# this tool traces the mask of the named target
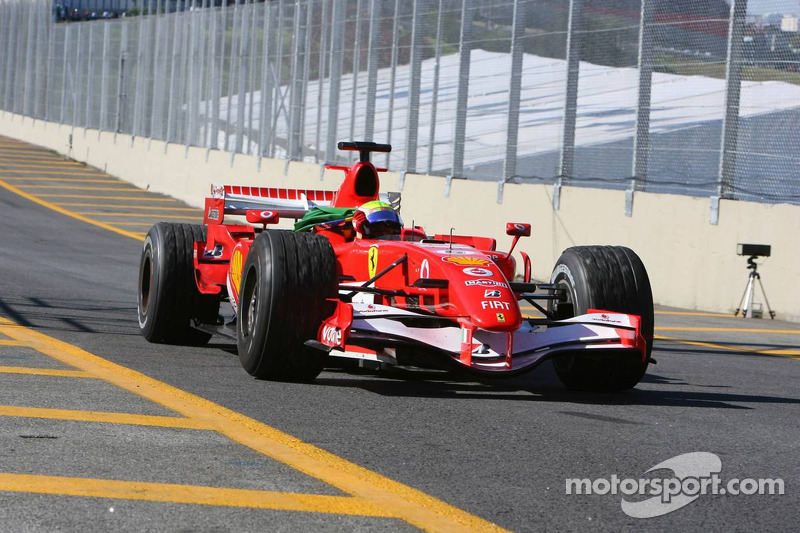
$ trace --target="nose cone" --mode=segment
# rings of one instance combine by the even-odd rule
[[[517,330],[520,326],[522,318],[518,303],[505,277],[498,266],[490,258],[475,250],[466,250],[454,249],[442,255],[441,262],[450,280],[450,298],[475,325],[483,329],[497,331]],[[451,252],[459,251],[460,256]]]

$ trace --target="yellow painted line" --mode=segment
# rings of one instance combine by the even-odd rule
[[[54,409],[44,408],[9,406],[0,406],[0,416],[13,417],[33,418],[70,421],[107,423],[185,429],[194,429],[205,430],[212,429],[202,421],[180,417],[161,416],[111,412]]]
[[[701,312],[679,311],[655,311],[654,313],[657,315],[666,315],[689,316],[697,316],[720,317],[732,317],[732,314],[715,313]]]
[[[204,505],[302,512],[329,513],[376,517],[395,518],[373,503],[350,497],[290,493],[271,491],[171,484],[50,476],[0,473],[0,491],[16,492],[157,502]]]
[[[92,175],[101,176],[109,176],[109,175],[92,168],[87,168],[86,172],[51,171],[37,170],[18,170],[4,169],[4,172],[10,172],[14,174],[22,174],[45,175],[53,175],[76,176],[88,176]]]
[[[89,168],[86,164],[74,161],[62,160],[42,161],[38,161],[34,163],[16,163],[4,157],[0,157],[0,168],[13,167],[36,168],[43,167],[65,166],[72,167],[77,166]]]
[[[113,223],[117,226],[130,226],[145,227],[149,227],[153,225],[153,222],[130,222],[121,221]],[[162,217],[157,217],[153,214],[154,218],[160,219]],[[145,234],[141,234],[143,239]]]
[[[152,213],[144,214],[118,213],[102,212],[76,212],[77,214],[86,215],[108,217],[122,217],[145,218],[151,218],[155,216],[160,218],[171,219],[196,220],[203,220],[203,216],[193,217],[188,215],[184,216],[177,215],[177,216],[162,215],[150,214]]]
[[[118,365],[66,343],[21,326],[0,316],[0,334],[20,341],[46,355],[74,367],[81,369],[123,389],[146,398],[190,419],[202,421],[219,433],[262,454],[333,486],[365,503],[378,508],[387,516],[394,516],[426,531],[500,531],[498,526],[411,487],[402,484],[332,454],[251,418],[125,367]],[[325,512],[346,513],[351,507],[343,501],[327,508]],[[20,490],[29,491],[33,483],[17,484]],[[75,491],[87,482],[75,482]]]
[[[28,149],[20,148],[9,146],[2,146],[0,149],[0,154],[4,153],[17,154],[33,154],[51,157],[56,157],[56,155],[45,150]]]
[[[18,185],[22,189],[50,189],[73,190],[98,191],[135,191],[148,192],[134,187],[105,187],[83,186],[53,185]]]
[[[721,327],[694,327],[666,326],[664,327],[655,327],[654,329],[658,331],[683,331],[706,332],[738,332],[761,333],[800,335],[800,330],[786,330],[759,328],[743,328]]]
[[[96,221],[62,208],[54,204],[27,193],[13,186],[0,179],[0,186],[39,205],[73,218],[101,228],[106,229],[115,233],[138,240],[142,240],[138,235],[102,222]]]
[[[17,341],[4,339],[5,340],[0,340],[0,346],[23,346],[23,344]]]
[[[177,203],[178,200],[170,198],[151,198],[135,196],[107,196],[87,195],[65,194],[39,194],[38,198],[67,198],[90,199],[126,200],[144,201],[151,202],[170,202]],[[142,190],[138,192],[146,192],[148,191]]]
[[[19,157],[0,151],[0,163],[4,163],[8,162],[12,163],[16,161],[42,163],[73,163],[73,164],[86,166],[86,164],[75,161],[66,160],[55,155],[38,153],[20,154],[15,154],[20,156]]]
[[[201,213],[203,211],[197,208],[164,206],[160,207],[155,206],[137,205],[104,204],[84,203],[57,202],[57,205],[75,207],[111,207],[127,209],[148,210],[157,210],[161,211],[165,210],[172,211],[185,211]]]
[[[682,344],[718,349],[735,352],[746,353],[752,353],[766,355],[791,356],[800,355],[800,350],[787,349],[773,350],[765,349],[765,350],[731,346],[727,346],[711,343],[683,340],[660,335],[654,335],[654,338],[660,340],[665,340]]]
[[[0,366],[0,373],[17,374],[60,377],[81,378],[91,378],[95,377],[83,371],[40,368],[24,367]]]
[[[73,183],[124,183],[115,179],[81,179],[69,178],[47,177],[18,177],[0,176],[0,179],[7,181],[45,181],[50,182],[63,181]]]

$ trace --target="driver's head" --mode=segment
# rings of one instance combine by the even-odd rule
[[[353,224],[358,235],[363,238],[374,239],[384,238],[388,236],[400,236],[403,225],[402,221],[398,213],[394,210],[390,204],[380,201],[371,201],[360,206],[356,211],[353,217]]]

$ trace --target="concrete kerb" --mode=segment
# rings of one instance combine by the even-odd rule
[[[533,223],[533,237],[521,241],[519,248],[531,255],[535,279],[548,279],[556,258],[568,246],[588,244],[620,244],[636,250],[649,270],[656,302],[662,305],[718,312],[731,312],[738,304],[747,281],[746,258],[735,255],[737,242],[772,244],[773,256],[762,261],[762,281],[771,305],[781,319],[800,322],[800,206],[721,200],[719,225],[708,224],[709,199],[637,192],[632,217],[625,217],[625,191],[563,187],[559,211],[552,210],[552,186],[506,184],[501,204],[496,203],[497,189],[495,182],[453,179],[449,196],[445,197],[446,178],[407,173],[403,187],[402,214],[405,221],[424,226],[428,232],[446,233],[453,227],[456,233],[489,235],[498,239],[498,249],[506,249],[512,240],[504,234],[506,221],[521,221]],[[3,112],[0,116],[0,134],[45,147],[98,168],[150,191],[167,194],[199,208],[213,183],[222,183],[281,187],[336,189],[341,180],[341,171],[325,169],[320,180],[320,165],[262,158],[259,170],[258,157],[237,154],[231,163],[231,153],[173,144],[106,132],[88,131]],[[382,176],[382,191],[399,190],[400,175],[390,171]]]

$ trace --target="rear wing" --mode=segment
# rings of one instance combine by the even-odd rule
[[[248,210],[269,211],[276,212],[280,218],[301,219],[311,209],[315,207],[331,207],[337,191],[240,186],[226,185],[212,185],[211,198],[206,198],[204,224],[221,224],[225,215],[246,215]],[[391,204],[396,211],[400,209],[400,193],[389,192],[379,194],[380,199]]]

